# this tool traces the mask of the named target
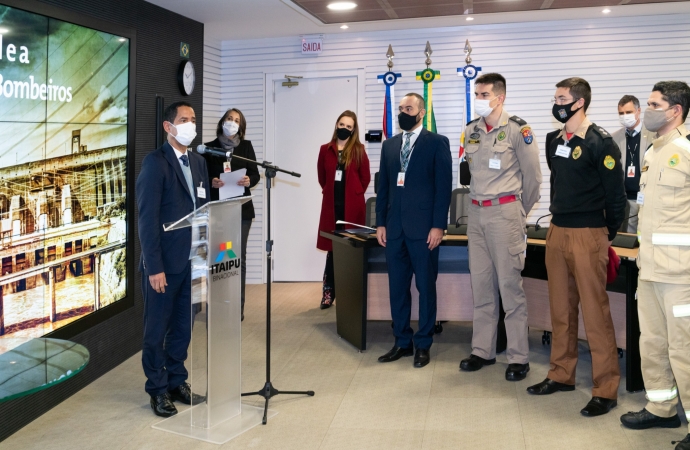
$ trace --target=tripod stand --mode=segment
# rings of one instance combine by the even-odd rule
[[[263,419],[262,423],[266,425],[269,400],[273,397],[280,394],[315,396],[314,391],[280,391],[275,389],[271,381],[271,359],[270,355],[271,345],[271,315],[272,251],[273,242],[271,238],[271,189],[272,179],[275,178],[277,172],[282,172],[295,177],[300,177],[301,175],[297,173],[284,170],[277,167],[268,162],[259,162],[237,156],[232,156],[228,156],[258,165],[265,169],[266,194],[267,204],[267,230],[266,251],[267,273],[266,301],[267,305],[266,314],[266,381],[262,389],[254,392],[242,393],[241,396],[252,396],[256,395],[264,397],[265,403]]]

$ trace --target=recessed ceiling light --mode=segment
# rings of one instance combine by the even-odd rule
[[[126,40],[126,38],[119,38],[118,40],[121,42],[125,42]]]
[[[468,17],[467,16],[466,21],[471,21],[475,19],[472,17]]]
[[[349,27],[349,26],[345,24],[340,27],[342,29],[348,29]]]
[[[8,29],[4,28],[0,28],[0,33],[8,33],[9,31]]]
[[[607,8],[605,8],[602,12],[605,14],[607,14],[611,12],[611,9]]]
[[[355,3],[351,2],[335,2],[327,5],[328,9],[335,11],[345,11],[353,9],[357,6]]]

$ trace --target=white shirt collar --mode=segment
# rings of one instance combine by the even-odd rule
[[[171,145],[175,153],[177,159],[179,160],[180,157],[187,154],[188,152],[188,151],[184,153],[181,152]]]

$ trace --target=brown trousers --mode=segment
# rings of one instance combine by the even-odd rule
[[[581,304],[585,328],[592,359],[593,396],[616,400],[620,379],[620,371],[614,330],[606,287],[606,270],[608,262],[608,232],[606,228],[564,228],[551,224],[546,241],[546,260],[552,328],[552,345],[548,378],[557,382],[574,385],[578,355],[578,304]]]

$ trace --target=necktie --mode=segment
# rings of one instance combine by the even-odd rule
[[[411,132],[406,132],[405,135],[405,140],[401,154],[401,171],[405,173],[409,162],[411,152],[410,137],[414,134]]]
[[[180,156],[179,160],[180,159],[184,165],[184,166],[189,167],[189,159],[187,155],[185,154],[181,156]]]

